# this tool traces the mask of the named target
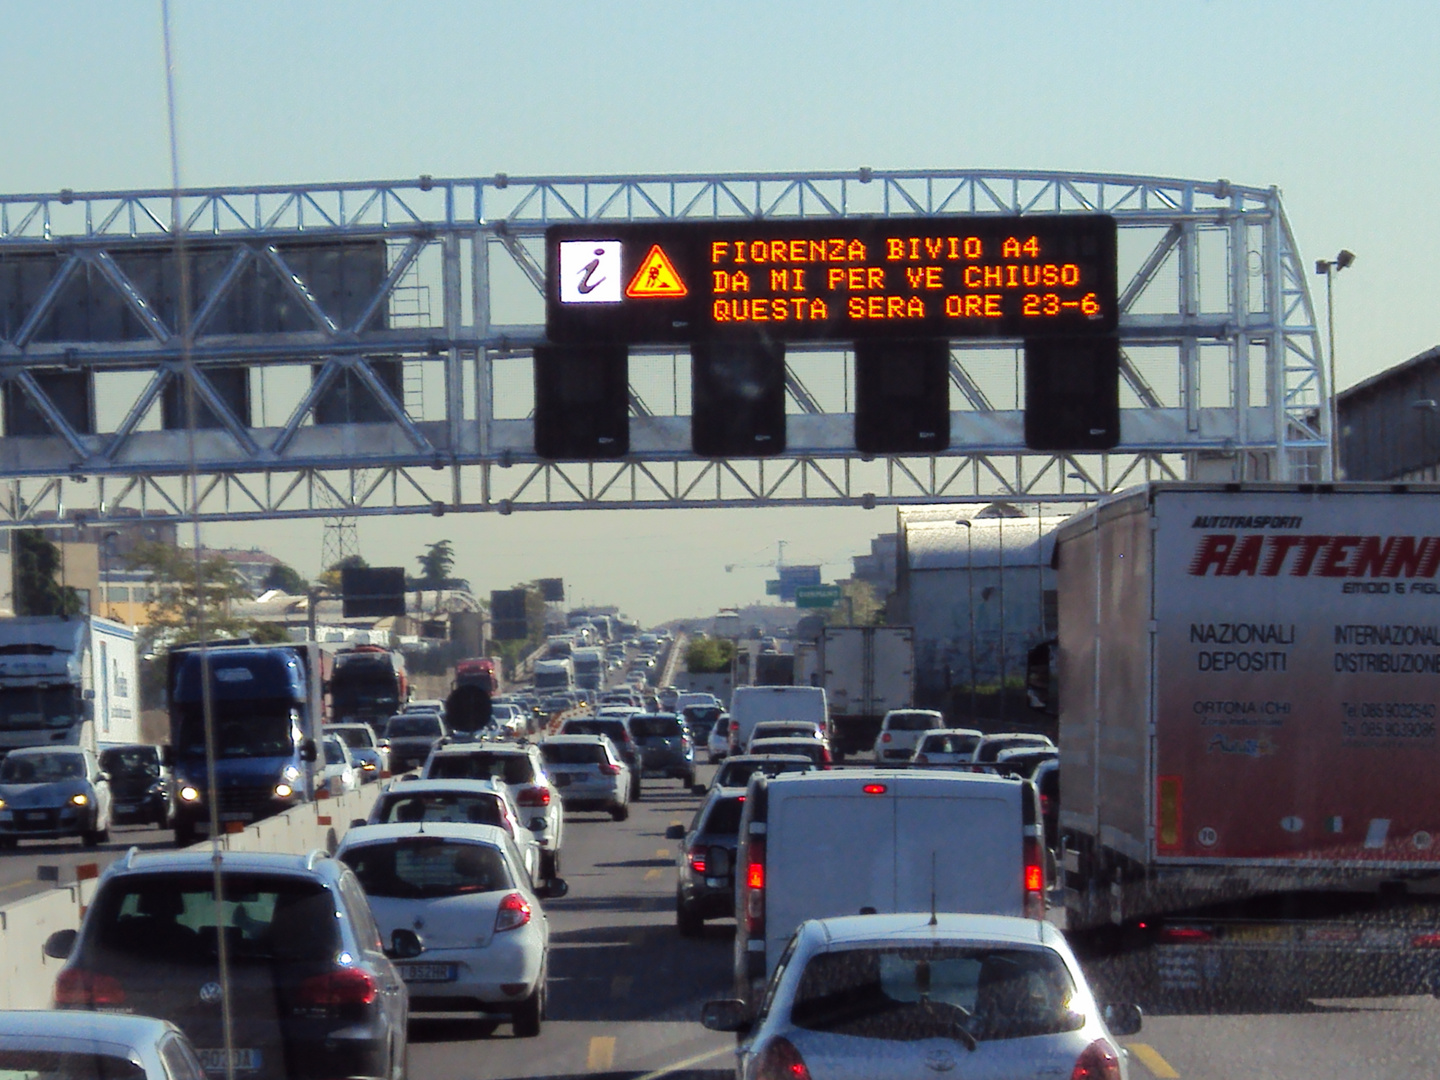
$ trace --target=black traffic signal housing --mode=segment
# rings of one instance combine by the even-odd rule
[[[780,342],[747,335],[699,339],[692,344],[692,448],[697,455],[708,457],[760,457],[781,454],[786,450],[785,385],[785,346]]]
[[[878,455],[944,452],[950,445],[949,346],[946,339],[860,341],[855,344],[855,394],[854,435],[856,448],[860,453]]]
[[[539,457],[552,460],[599,460],[619,458],[629,452],[628,350],[624,344],[596,346],[570,346],[538,345],[534,351],[535,400],[534,421],[535,450]]]
[[[1119,375],[1119,341],[1114,337],[1030,339],[1025,342],[1025,394],[1024,439],[1029,449],[1047,451],[1101,451],[1113,449],[1120,442]]]

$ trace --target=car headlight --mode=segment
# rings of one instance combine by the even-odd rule
[[[294,791],[291,785],[282,781],[275,786],[274,793],[278,798],[288,798],[292,796]]]
[[[186,785],[181,788],[179,793],[182,800],[191,803],[198,802],[200,798],[200,793],[198,789],[191,785]]]
[[[0,809],[4,809],[7,805],[4,799],[0,797]]]
[[[361,768],[366,771],[374,771],[377,767],[375,762],[370,760],[366,760],[361,763]]]
[[[89,800],[87,795],[83,793],[75,793],[68,800],[71,805],[80,806],[88,805]]]

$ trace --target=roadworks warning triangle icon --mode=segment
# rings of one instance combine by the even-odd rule
[[[624,291],[628,298],[681,298],[688,295],[688,289],[668,257],[658,244],[653,244]]]

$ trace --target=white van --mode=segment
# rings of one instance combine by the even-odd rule
[[[823,688],[803,686],[779,686],[763,685],[738,687],[732,693],[730,708],[730,754],[739,753],[748,743],[755,724],[767,720],[792,720],[815,722],[828,737],[831,733],[826,695]]]
[[[978,773],[898,773],[877,768],[752,776],[739,829],[734,967],[737,996],[752,1001],[772,973],[788,940],[803,920],[866,913],[929,912],[940,911],[1044,918],[1046,878],[1041,814],[1035,788],[1029,781]]]

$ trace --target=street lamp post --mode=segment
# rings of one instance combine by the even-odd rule
[[[966,528],[967,544],[967,571],[968,617],[969,628],[968,639],[970,700],[971,704],[970,723],[974,724],[977,710],[976,681],[973,561],[973,527],[970,519],[960,519],[956,522]]]
[[[1330,433],[1329,446],[1331,460],[1331,479],[1339,478],[1339,451],[1334,319],[1333,284],[1334,275],[1354,264],[1355,254],[1346,249],[1341,249],[1333,260],[1316,260],[1314,272],[1326,278],[1327,304],[1329,397],[1328,409]]]

